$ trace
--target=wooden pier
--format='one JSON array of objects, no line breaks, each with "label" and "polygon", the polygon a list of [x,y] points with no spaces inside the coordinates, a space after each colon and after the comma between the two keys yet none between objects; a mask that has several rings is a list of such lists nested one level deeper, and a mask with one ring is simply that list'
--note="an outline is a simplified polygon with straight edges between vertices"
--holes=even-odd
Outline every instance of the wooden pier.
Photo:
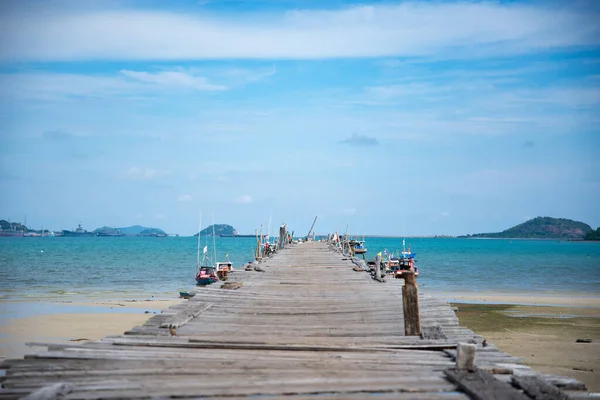
[{"label": "wooden pier", "polygon": [[[521,364],[520,360],[499,350],[492,344],[483,345],[483,338],[460,326],[452,308],[443,300],[419,294],[420,323],[423,329],[422,336],[405,336],[401,279],[374,280],[367,272],[353,270],[354,262],[323,243],[310,242],[290,246],[262,262],[258,271],[235,270],[228,278],[235,290],[221,288],[221,283],[199,289],[196,296],[153,317],[145,324],[120,335],[82,344],[47,345],[47,349],[18,360],[5,360],[0,399],[10,399],[28,395],[32,398],[64,398],[75,399],[200,397],[225,399],[242,397],[312,399],[318,396],[326,398],[361,399],[372,396],[378,399],[481,399],[582,398],[588,394],[582,384],[572,379],[540,374]],[[459,342],[476,349],[473,368],[457,368],[456,355]]]}]

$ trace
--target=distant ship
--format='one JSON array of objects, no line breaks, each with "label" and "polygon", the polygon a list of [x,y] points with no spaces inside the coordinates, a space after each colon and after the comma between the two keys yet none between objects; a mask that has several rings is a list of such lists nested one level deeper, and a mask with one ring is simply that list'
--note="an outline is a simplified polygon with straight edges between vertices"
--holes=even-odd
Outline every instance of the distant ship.
[{"label": "distant ship", "polygon": [[73,231],[67,230],[63,230],[63,236],[67,237],[90,237],[95,236],[97,235],[93,232],[89,232],[86,230],[82,228],[81,224],[78,224],[77,230]]},{"label": "distant ship", "polygon": [[[218,236],[222,237],[226,237],[245,238],[252,237],[254,238],[258,236],[257,234],[221,234]],[[262,237],[266,239],[267,235],[263,233]]]},{"label": "distant ship", "polygon": [[96,232],[96,234],[95,235],[99,237],[121,237],[126,235],[119,230],[117,229],[115,230],[104,230]]},{"label": "distant ship", "polygon": [[22,231],[11,231],[1,230],[0,228],[0,237],[22,237],[24,236],[24,232]]},{"label": "distant ship", "polygon": [[118,237],[125,236],[125,234],[118,229],[105,226],[102,226],[104,227],[95,230],[94,232],[95,236],[102,237]]},{"label": "distant ship", "polygon": [[241,234],[221,234],[218,236],[223,237],[256,237],[256,235],[250,234],[251,235]]}]

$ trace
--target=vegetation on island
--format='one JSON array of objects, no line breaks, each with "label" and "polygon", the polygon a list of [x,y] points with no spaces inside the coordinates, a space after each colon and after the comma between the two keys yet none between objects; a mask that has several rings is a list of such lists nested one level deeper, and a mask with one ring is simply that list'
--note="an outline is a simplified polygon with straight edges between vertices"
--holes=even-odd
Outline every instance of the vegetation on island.
[{"label": "vegetation on island", "polygon": [[166,235],[166,232],[161,229],[157,228],[147,228],[138,233],[139,236],[151,236],[162,235]]},{"label": "vegetation on island", "polygon": [[537,217],[508,229],[501,232],[493,233],[482,233],[464,236],[459,237],[478,238],[519,238],[542,239],[558,239],[583,240],[589,232],[593,232],[592,228],[585,223],[563,218]]},{"label": "vegetation on island", "polygon": [[133,225],[133,226],[118,228],[123,234],[128,235],[137,235],[144,231],[145,230],[151,229],[155,229],[157,228],[146,227],[138,225]]},{"label": "vegetation on island", "polygon": [[29,231],[29,229],[24,225],[20,223],[5,221],[7,220],[0,220],[0,227],[2,231],[30,232]]},{"label": "vegetation on island", "polygon": [[595,230],[590,230],[589,233],[588,231],[584,237],[584,240],[599,241],[600,241],[600,227],[599,227]]},{"label": "vegetation on island", "polygon": [[116,234],[121,233],[119,229],[106,226],[103,226],[103,227],[95,229],[93,232],[95,233],[112,234]]},{"label": "vegetation on island", "polygon": [[[233,226],[226,224],[215,224],[207,227],[201,230],[200,233],[201,236],[213,236],[213,225],[214,227],[214,232],[215,236],[224,235],[234,235],[234,236],[238,234],[237,230],[235,230]],[[198,234],[193,235],[197,236]]]}]

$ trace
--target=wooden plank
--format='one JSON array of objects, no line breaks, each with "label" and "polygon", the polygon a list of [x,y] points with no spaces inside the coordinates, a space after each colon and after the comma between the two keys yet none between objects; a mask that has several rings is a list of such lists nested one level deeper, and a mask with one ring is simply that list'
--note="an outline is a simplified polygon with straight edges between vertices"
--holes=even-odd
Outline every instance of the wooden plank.
[{"label": "wooden plank", "polygon": [[530,398],[538,400],[569,400],[569,396],[553,385],[543,380],[536,376],[513,376],[512,381],[513,385],[522,389]]},{"label": "wooden plank", "polygon": [[453,369],[448,369],[445,372],[450,381],[456,383],[458,387],[470,396],[475,400],[530,400],[528,397],[507,383],[495,379],[493,375],[479,369],[473,371]]},{"label": "wooden plank", "polygon": [[50,400],[61,399],[65,397],[66,395],[72,391],[73,387],[72,385],[65,383],[55,383],[50,385],[43,387],[31,393],[23,398],[23,400]]},{"label": "wooden plank", "polygon": [[433,324],[435,325],[427,326],[422,326],[421,331],[421,339],[447,339],[447,336],[446,336],[442,327],[440,324]]}]

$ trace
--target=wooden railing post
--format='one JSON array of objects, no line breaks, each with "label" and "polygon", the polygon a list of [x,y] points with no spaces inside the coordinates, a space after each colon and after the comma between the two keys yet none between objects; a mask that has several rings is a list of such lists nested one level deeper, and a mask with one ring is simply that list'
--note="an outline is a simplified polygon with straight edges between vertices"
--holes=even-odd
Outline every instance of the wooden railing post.
[{"label": "wooden railing post", "polygon": [[279,235],[278,249],[283,249],[284,247],[284,241],[288,240],[287,239],[286,231],[286,227],[284,223],[280,228]]},{"label": "wooden railing post", "polygon": [[419,312],[418,290],[418,286],[416,282],[414,272],[412,271],[403,271],[402,276],[405,282],[402,289],[405,335],[410,336],[421,335],[421,328]]},{"label": "wooden railing post", "polygon": [[376,256],[375,263],[375,279],[379,281],[380,279],[381,281],[381,257],[379,254]]}]

